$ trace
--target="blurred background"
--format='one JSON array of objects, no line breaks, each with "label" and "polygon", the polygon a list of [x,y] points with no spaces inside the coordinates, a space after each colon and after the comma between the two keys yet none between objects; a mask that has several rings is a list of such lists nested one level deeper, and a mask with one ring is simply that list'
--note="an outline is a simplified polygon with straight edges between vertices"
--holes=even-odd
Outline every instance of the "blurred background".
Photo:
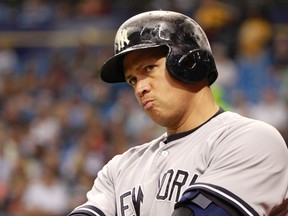
[{"label": "blurred background", "polygon": [[225,109],[239,112],[244,115],[265,121],[273,125],[281,132],[287,143],[288,129],[288,0],[232,0],[228,1],[212,0],[140,0],[136,1],[122,0],[50,0],[1,0],[0,5],[0,216],[64,216],[75,207],[85,201],[85,195],[92,185],[97,173],[108,160],[132,146],[138,145],[156,137],[164,131],[148,119],[139,108],[131,90],[126,84],[109,85],[99,80],[99,69],[105,60],[113,54],[113,42],[115,33],[120,24],[128,18],[140,12],[155,9],[175,10],[194,18],[207,32],[219,72],[219,78],[213,86],[213,92],[219,103]]}]

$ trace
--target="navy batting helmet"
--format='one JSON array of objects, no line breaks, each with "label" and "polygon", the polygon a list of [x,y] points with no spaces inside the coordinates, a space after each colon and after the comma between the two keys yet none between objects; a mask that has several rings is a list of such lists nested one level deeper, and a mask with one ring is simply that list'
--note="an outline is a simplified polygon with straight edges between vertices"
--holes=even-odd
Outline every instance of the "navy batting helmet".
[{"label": "navy batting helmet", "polygon": [[109,83],[121,82],[125,82],[123,67],[122,62],[124,56],[131,51],[162,46],[166,46],[170,49],[167,54],[166,66],[169,73],[175,79],[188,83],[195,83],[200,81],[207,77],[210,85],[217,79],[218,74],[207,36],[203,30],[194,20],[187,16],[176,12],[159,10],[146,12],[134,16],[123,23],[118,30],[116,34],[114,46],[115,55],[105,62],[100,71],[102,80]]}]

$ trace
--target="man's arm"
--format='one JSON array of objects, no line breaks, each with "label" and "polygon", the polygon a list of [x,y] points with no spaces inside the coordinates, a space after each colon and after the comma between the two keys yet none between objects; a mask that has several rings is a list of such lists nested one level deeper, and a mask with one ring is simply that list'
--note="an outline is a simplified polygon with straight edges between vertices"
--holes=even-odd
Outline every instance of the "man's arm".
[{"label": "man's arm", "polygon": [[90,205],[82,205],[82,206],[75,209],[67,216],[105,216],[105,214],[99,209],[94,206]]},{"label": "man's arm", "polygon": [[211,185],[194,184],[189,188],[185,191],[182,197],[175,205],[175,209],[172,216],[193,216],[202,215],[225,216],[259,216],[259,214],[240,198],[228,191],[223,188]]},{"label": "man's arm", "polygon": [[113,184],[111,181],[112,177],[111,176],[111,172],[112,174],[114,169],[113,165],[116,157],[115,157],[110,161],[99,171],[97,176],[91,189],[87,194],[87,200],[84,204],[80,205],[73,210],[68,216],[99,216],[112,215],[116,214],[116,206],[114,202],[115,201]]}]

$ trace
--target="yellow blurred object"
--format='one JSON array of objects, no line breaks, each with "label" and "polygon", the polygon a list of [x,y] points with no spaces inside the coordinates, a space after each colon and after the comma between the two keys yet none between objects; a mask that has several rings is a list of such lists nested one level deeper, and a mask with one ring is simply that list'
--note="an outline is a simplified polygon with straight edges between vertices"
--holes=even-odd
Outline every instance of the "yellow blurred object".
[{"label": "yellow blurred object", "polygon": [[213,1],[208,3],[205,3],[200,6],[195,15],[195,20],[201,25],[204,30],[211,29],[217,29],[221,28],[231,21],[233,18],[233,10],[229,6],[219,2]]},{"label": "yellow blurred object", "polygon": [[260,18],[252,18],[245,21],[244,21],[240,28],[239,33],[239,51],[243,54],[252,55],[252,56],[262,51],[271,37],[272,34],[271,25],[269,22],[264,19]]}]

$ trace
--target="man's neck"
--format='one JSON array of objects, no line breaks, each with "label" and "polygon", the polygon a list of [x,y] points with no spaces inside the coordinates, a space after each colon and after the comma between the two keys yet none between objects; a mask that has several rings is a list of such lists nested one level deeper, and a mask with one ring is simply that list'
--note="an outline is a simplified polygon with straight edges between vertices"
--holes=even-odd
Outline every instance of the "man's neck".
[{"label": "man's neck", "polygon": [[197,93],[194,97],[191,103],[191,109],[177,126],[173,128],[167,128],[167,134],[170,135],[172,134],[184,132],[190,130],[199,126],[205,122],[218,112],[220,108],[213,97],[210,88],[206,88]]}]

